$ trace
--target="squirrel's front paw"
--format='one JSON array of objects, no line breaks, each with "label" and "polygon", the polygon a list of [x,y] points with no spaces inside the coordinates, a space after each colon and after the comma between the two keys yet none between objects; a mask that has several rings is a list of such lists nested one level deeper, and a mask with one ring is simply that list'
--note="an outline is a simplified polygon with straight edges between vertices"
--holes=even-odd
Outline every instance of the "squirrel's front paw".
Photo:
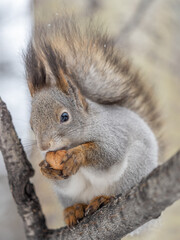
[{"label": "squirrel's front paw", "polygon": [[48,152],[46,155],[46,160],[49,164],[52,169],[59,170],[59,175],[62,174],[62,177],[65,178],[74,174],[79,170],[80,166],[82,166],[85,162],[85,157],[82,150],[81,146],[80,146],[61,152],[60,150],[55,152]]},{"label": "squirrel's front paw", "polygon": [[46,177],[50,179],[59,180],[65,179],[67,177],[63,177],[61,172],[60,170],[52,169],[48,163],[45,160],[43,161],[39,164],[41,173]]}]

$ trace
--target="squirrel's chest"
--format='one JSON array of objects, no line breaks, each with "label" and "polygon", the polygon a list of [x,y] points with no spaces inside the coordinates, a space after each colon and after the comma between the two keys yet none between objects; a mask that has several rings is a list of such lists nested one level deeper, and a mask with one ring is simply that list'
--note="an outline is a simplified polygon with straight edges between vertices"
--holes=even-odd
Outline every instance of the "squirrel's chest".
[{"label": "squirrel's chest", "polygon": [[71,199],[75,202],[82,202],[87,203],[94,197],[100,195],[115,195],[117,190],[115,182],[118,183],[119,178],[120,178],[123,171],[126,167],[125,165],[121,164],[121,166],[114,166],[108,170],[103,172],[97,171],[95,172],[85,168],[81,168],[77,173],[69,178],[68,181],[63,183],[59,182],[57,187],[56,190],[58,194],[66,196]]}]

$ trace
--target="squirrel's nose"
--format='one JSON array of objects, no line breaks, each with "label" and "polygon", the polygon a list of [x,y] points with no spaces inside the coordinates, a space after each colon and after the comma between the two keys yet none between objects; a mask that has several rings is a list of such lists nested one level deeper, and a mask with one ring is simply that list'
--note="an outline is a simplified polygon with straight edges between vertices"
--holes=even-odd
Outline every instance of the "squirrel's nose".
[{"label": "squirrel's nose", "polygon": [[38,133],[36,137],[37,137],[37,142],[38,146],[41,151],[46,151],[50,149],[51,146],[52,148],[53,143],[51,138],[45,133],[42,134],[41,132],[39,133]]},{"label": "squirrel's nose", "polygon": [[41,142],[39,145],[40,150],[43,151],[47,150],[51,147],[51,143],[49,142]]},{"label": "squirrel's nose", "polygon": [[53,145],[53,141],[52,140],[44,139],[42,141],[42,139],[38,141],[38,146],[41,151],[45,151],[49,150],[52,146]]}]

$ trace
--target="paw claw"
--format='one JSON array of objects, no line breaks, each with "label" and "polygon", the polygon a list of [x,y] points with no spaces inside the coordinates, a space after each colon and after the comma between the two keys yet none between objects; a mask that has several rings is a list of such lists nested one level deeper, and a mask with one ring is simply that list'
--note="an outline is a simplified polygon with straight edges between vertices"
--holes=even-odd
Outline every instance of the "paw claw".
[{"label": "paw claw", "polygon": [[88,209],[86,210],[85,211],[85,216],[92,214],[94,214],[92,213],[96,211],[93,211],[93,207],[91,206],[86,208]]},{"label": "paw claw", "polygon": [[105,205],[111,201],[113,198],[114,200],[114,196],[100,196],[96,197],[93,199],[92,200],[87,207],[85,211],[85,216],[90,215],[94,213],[96,211],[101,207]]}]

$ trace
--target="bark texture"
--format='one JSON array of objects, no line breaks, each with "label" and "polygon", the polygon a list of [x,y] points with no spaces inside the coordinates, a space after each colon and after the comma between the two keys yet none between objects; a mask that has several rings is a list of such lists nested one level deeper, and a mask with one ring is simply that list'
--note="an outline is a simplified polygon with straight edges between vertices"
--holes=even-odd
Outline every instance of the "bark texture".
[{"label": "bark texture", "polygon": [[27,238],[35,240],[36,239],[43,239],[45,230],[47,230],[44,217],[42,213],[40,204],[35,192],[33,184],[28,179],[34,175],[34,171],[29,161],[28,161],[20,140],[18,137],[14,128],[10,114],[7,109],[5,103],[0,99],[0,149],[4,158],[6,167],[8,174],[9,186],[15,201],[17,205],[18,212],[23,220]]},{"label": "bark texture", "polygon": [[140,184],[134,187],[124,196],[118,196],[108,204],[91,216],[86,217],[75,227],[70,229],[66,227],[54,230],[47,229],[42,211],[37,197],[35,193],[34,186],[30,183],[29,178],[33,176],[34,172],[31,165],[28,161],[20,141],[13,126],[10,114],[7,109],[5,103],[4,104],[0,98],[0,150],[2,151],[8,174],[10,188],[17,205],[18,211],[23,220],[25,227],[27,239],[49,240],[62,239],[64,240],[69,239],[82,239],[86,240],[91,239],[109,239],[113,240],[121,238],[147,222],[158,217],[164,209],[180,198],[180,151],[164,164],[158,167],[146,178],[142,180]]}]

